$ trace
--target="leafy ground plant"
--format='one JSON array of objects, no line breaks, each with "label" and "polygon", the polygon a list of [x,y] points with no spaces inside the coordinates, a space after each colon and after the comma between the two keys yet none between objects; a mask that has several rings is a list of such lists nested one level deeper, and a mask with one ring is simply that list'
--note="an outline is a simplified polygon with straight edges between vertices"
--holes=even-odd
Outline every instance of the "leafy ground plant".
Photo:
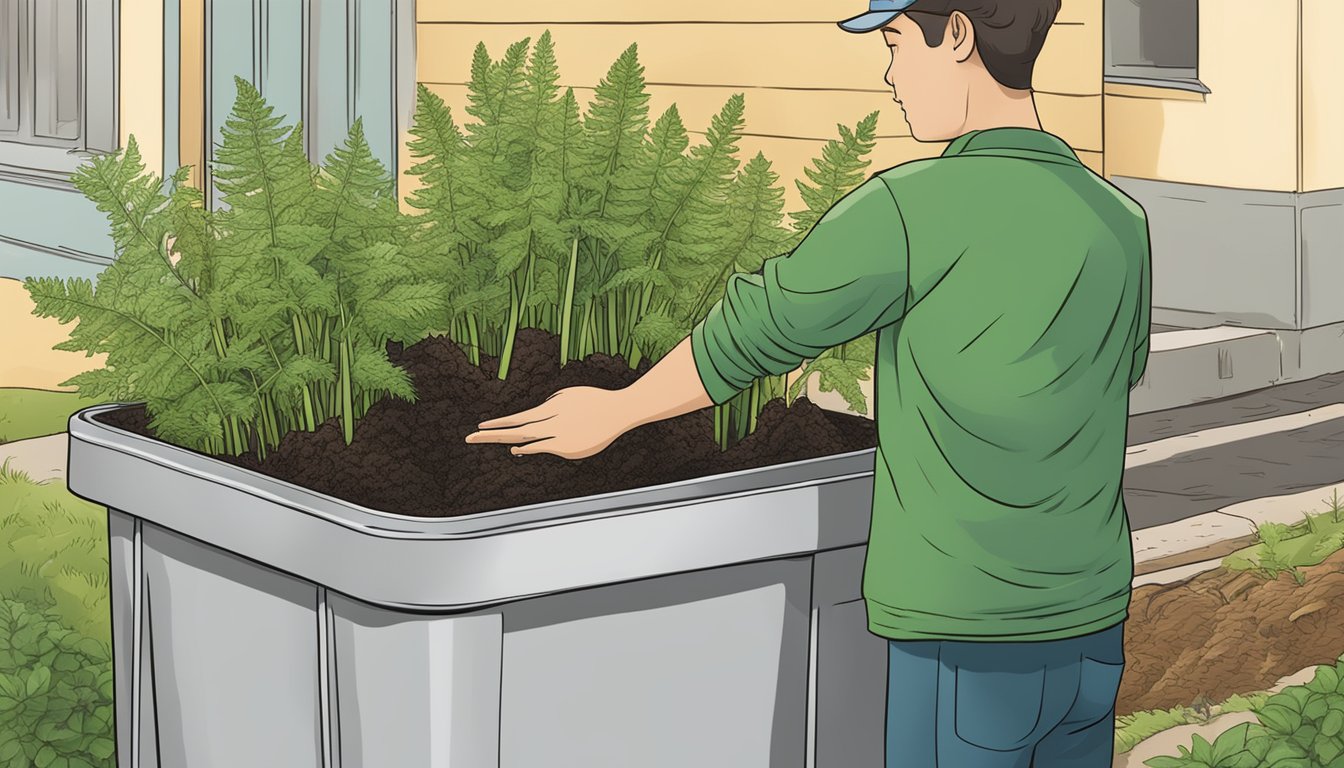
[{"label": "leafy ground plant", "polygon": [[0,553],[0,629],[0,767],[33,766],[113,766],[112,675],[108,602],[109,568],[105,510],[70,493],[60,480],[35,481],[24,473],[10,468],[8,459],[0,465]]},{"label": "leafy ground plant", "polygon": [[185,184],[188,168],[178,169],[167,185],[144,168],[133,136],[119,153],[96,158],[74,175],[75,185],[109,217],[117,258],[94,282],[84,279],[35,278],[25,283],[40,316],[80,322],[57,349],[107,353],[107,365],[64,381],[88,397],[145,402],[156,434],[166,441],[200,451],[237,455],[252,448],[263,458],[288,430],[315,430],[330,417],[338,418],[348,445],[357,420],[382,396],[415,399],[408,376],[386,358],[387,340],[411,344],[428,335],[429,324],[442,312],[444,287],[410,256],[407,223],[397,208],[393,182],[372,155],[357,120],[344,144],[315,169],[304,154],[302,126],[285,127],[253,86],[237,77],[238,98],[223,131],[214,174],[225,208],[216,212],[206,207],[199,191]]},{"label": "leafy ground plant", "polygon": [[[636,44],[626,49],[611,66],[584,110],[570,88],[560,92],[555,51],[548,31],[531,48],[531,37],[512,44],[498,61],[479,43],[473,54],[466,112],[474,121],[460,126],[447,106],[428,86],[420,86],[411,153],[416,162],[407,172],[421,179],[408,204],[424,212],[414,242],[421,261],[434,265],[436,279],[450,285],[448,333],[478,365],[482,353],[499,357],[498,378],[507,378],[517,329],[534,326],[559,335],[561,364],[597,352],[622,357],[632,367],[670,351],[714,305],[735,273],[759,272],[765,260],[792,250],[827,210],[862,181],[874,143],[878,112],[871,113],[853,129],[839,125],[840,139],[828,142],[797,184],[807,208],[784,216],[783,190],[769,160],[759,152],[742,165],[737,144],[745,127],[745,96],[737,93],[727,100],[694,147],[675,103],[653,120]],[[804,375],[820,374],[822,390],[838,390],[852,406],[867,412],[858,384],[874,360],[871,337],[829,351],[810,363]],[[759,380],[715,411],[716,434],[722,449],[754,430],[758,413],[770,399],[798,394],[785,392],[785,370]]]},{"label": "leafy ground plant", "polygon": [[1289,687],[1252,708],[1260,722],[1239,725],[1219,735],[1212,743],[1196,734],[1190,748],[1180,747],[1180,755],[1156,757],[1144,762],[1152,768],[1313,768],[1344,768],[1344,656],[1334,664],[1319,666],[1315,676],[1308,684]]},{"label": "leafy ground plant", "polygon": [[0,599],[0,767],[17,768],[60,766],[68,768],[113,767],[113,676],[110,647],[69,628],[53,606],[25,600]]},{"label": "leafy ground plant", "polygon": [[1272,694],[1266,693],[1253,693],[1245,695],[1233,695],[1220,704],[1213,705],[1203,711],[1194,705],[1173,707],[1169,709],[1136,712],[1116,718],[1115,753],[1120,754],[1130,751],[1139,743],[1159,733],[1178,726],[1209,722],[1212,718],[1233,713],[1249,711],[1261,705]]}]

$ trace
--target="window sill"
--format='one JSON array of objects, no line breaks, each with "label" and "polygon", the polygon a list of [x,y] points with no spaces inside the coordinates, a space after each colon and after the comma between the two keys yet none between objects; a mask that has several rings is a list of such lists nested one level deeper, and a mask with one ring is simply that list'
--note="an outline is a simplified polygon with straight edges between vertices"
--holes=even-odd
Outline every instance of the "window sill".
[{"label": "window sill", "polygon": [[102,153],[80,150],[68,150],[64,148],[30,145],[0,141],[0,180],[64,189],[75,189],[71,175],[92,158]]},{"label": "window sill", "polygon": [[1194,101],[1204,101],[1206,96],[1212,91],[1199,80],[1189,79],[1164,79],[1122,76],[1106,76],[1104,80],[1104,94],[1140,98]]}]

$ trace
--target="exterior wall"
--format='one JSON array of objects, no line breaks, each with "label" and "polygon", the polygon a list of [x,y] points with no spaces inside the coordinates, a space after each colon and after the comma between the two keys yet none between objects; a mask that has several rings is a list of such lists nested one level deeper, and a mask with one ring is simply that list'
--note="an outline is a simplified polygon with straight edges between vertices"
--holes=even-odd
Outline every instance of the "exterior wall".
[{"label": "exterior wall", "polygon": [[130,135],[134,135],[147,171],[160,175],[164,174],[164,0],[120,0],[121,21],[120,25],[119,128],[119,145],[124,148]]},{"label": "exterior wall", "polygon": [[[1303,0],[1302,46],[1303,88],[1302,113],[1302,192],[1344,187],[1344,48],[1337,39],[1344,26],[1344,4],[1336,0]],[[1337,245],[1344,239],[1343,233],[1336,241]]]},{"label": "exterior wall", "polygon": [[[1239,325],[1275,329],[1306,329],[1344,322],[1344,308],[1330,296],[1344,275],[1344,128],[1344,104],[1338,95],[1344,83],[1344,53],[1331,37],[1344,21],[1344,5],[1330,0],[1223,0],[1217,10],[1200,15],[1200,78],[1212,92],[1206,95],[1166,89],[1108,85],[1105,100],[1106,171],[1110,179],[1146,207],[1153,235],[1153,322],[1180,326]],[[1258,55],[1246,56],[1247,41],[1254,41]]]},{"label": "exterior wall", "polygon": [[[672,5],[593,0],[552,3],[529,0],[508,4],[471,4],[439,0],[417,2],[417,79],[444,99],[459,123],[465,121],[471,52],[480,40],[497,59],[510,43],[551,30],[561,71],[561,87],[572,87],[585,110],[596,86],[622,51],[636,41],[648,88],[651,122],[675,102],[695,144],[729,96],[741,92],[746,98],[745,126],[738,157],[744,160],[762,150],[785,185],[787,210],[796,210],[803,204],[793,183],[828,140],[837,136],[836,123],[851,125],[878,109],[878,142],[870,156],[872,171],[940,153],[946,144],[926,144],[914,140],[883,79],[890,57],[879,35],[859,36],[841,31],[834,23],[863,9],[852,0],[739,0],[692,0]],[[1101,0],[1064,0],[1064,9],[1042,55],[1035,78],[1038,105],[1045,127],[1068,141],[1096,171],[1101,172]],[[416,180],[406,176],[401,193],[408,194]],[[403,165],[410,161],[402,135]]]},{"label": "exterior wall", "polygon": [[[1297,192],[1297,164],[1298,0],[1223,0],[1200,14],[1199,78],[1212,92],[1206,95],[1168,89],[1108,85],[1105,104],[1106,171],[1109,175],[1258,190]],[[1337,5],[1333,0],[1322,0],[1320,6]],[[1255,55],[1247,55],[1247,45],[1254,45]]]}]

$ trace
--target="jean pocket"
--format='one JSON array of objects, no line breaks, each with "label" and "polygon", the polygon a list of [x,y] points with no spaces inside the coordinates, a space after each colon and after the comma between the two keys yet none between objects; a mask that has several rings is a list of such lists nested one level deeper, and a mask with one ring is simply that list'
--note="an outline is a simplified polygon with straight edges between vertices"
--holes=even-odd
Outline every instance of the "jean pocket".
[{"label": "jean pocket", "polygon": [[1083,656],[1080,663],[1079,689],[1073,706],[1064,721],[1074,726],[1095,724],[1112,717],[1117,699],[1125,663],[1105,661]]},{"label": "jean pocket", "polygon": [[1038,726],[1042,714],[1046,674],[1046,666],[1012,670],[988,670],[958,665],[955,670],[954,731],[961,740],[984,749],[1010,751],[1027,745]]}]

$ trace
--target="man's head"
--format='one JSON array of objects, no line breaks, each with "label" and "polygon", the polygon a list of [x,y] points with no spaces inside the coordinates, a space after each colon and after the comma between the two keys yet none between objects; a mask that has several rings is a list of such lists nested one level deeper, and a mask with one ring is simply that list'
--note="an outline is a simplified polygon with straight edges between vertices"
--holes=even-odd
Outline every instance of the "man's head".
[{"label": "man's head", "polygon": [[871,0],[870,12],[840,23],[842,28],[852,32],[879,31],[892,54],[886,78],[911,127],[914,137],[921,141],[944,141],[962,134],[973,94],[990,89],[1008,93],[1029,91],[1036,58],[1060,9],[1060,0]]}]

